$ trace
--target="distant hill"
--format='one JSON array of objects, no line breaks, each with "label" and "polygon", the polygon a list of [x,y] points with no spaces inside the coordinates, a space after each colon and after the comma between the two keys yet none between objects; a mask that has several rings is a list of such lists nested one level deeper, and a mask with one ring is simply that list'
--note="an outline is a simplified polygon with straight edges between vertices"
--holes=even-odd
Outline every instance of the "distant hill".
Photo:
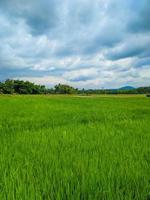
[{"label": "distant hill", "polygon": [[131,90],[136,89],[134,87],[130,86],[125,86],[118,89],[121,90]]}]

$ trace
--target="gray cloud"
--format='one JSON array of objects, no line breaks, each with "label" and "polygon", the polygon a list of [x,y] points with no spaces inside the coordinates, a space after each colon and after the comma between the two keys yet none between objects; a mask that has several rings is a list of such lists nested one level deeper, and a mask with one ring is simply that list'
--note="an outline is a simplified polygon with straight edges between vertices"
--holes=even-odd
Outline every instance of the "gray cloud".
[{"label": "gray cloud", "polygon": [[2,80],[9,77],[28,78],[35,81],[39,80],[43,83],[47,84],[48,80],[53,82],[60,81],[72,84],[77,87],[107,87],[110,85],[116,87],[125,84],[135,85],[140,84],[150,85],[150,81],[147,76],[150,70],[150,65],[149,61],[150,57],[150,25],[149,21],[150,15],[150,6],[148,0],[139,1],[129,0],[125,1],[121,0],[97,0],[93,1],[87,0],[31,0],[0,0],[0,7],[0,79]]},{"label": "gray cloud", "polygon": [[56,6],[61,2],[58,0],[54,1],[54,0],[49,1],[47,0],[42,1],[40,0],[31,0],[33,1],[27,0],[21,0],[23,1],[15,0],[10,0],[12,1],[5,0],[7,1],[2,0],[0,3],[3,13],[5,13],[11,18],[15,20],[18,18],[23,18],[29,27],[32,34],[39,35],[46,33],[49,29],[50,30],[56,26],[59,20],[59,14],[58,16],[59,9],[60,8]]},{"label": "gray cloud", "polygon": [[106,52],[107,59],[108,58],[112,60],[116,60],[125,58],[140,57],[147,57],[149,55],[150,51],[150,36],[148,35],[143,35],[139,34],[141,35],[133,35],[129,37],[123,42],[113,48],[109,51]]},{"label": "gray cloud", "polygon": [[149,32],[150,30],[150,22],[149,24],[150,16],[150,5],[149,0],[143,0],[141,1],[139,0],[135,2],[137,3],[132,5],[134,6],[130,7],[135,11],[132,14],[131,20],[128,23],[129,26],[128,27],[130,31],[134,33],[141,32]]}]

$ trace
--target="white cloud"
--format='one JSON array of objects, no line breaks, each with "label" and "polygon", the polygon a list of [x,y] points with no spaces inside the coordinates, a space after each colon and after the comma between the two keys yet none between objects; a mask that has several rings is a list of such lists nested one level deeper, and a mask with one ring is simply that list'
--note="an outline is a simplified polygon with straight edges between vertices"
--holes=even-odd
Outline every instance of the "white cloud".
[{"label": "white cloud", "polygon": [[[149,75],[150,61],[150,47],[149,26],[146,20],[148,16],[143,11],[148,8],[147,0],[139,1],[135,4],[134,0],[121,1],[111,0],[97,0],[93,1],[87,0],[72,0],[68,1],[52,0],[47,0],[43,1],[37,0],[28,0],[24,1],[14,0],[10,1],[6,0],[0,0],[0,24],[1,28],[0,33],[0,79],[19,77],[20,79],[29,80],[48,85],[53,85],[59,83],[67,83],[77,87],[95,88],[108,87],[119,87],[122,85],[132,85],[140,86],[141,84],[150,85]],[[135,12],[133,13],[133,4]],[[141,26],[141,30],[137,29]]]}]

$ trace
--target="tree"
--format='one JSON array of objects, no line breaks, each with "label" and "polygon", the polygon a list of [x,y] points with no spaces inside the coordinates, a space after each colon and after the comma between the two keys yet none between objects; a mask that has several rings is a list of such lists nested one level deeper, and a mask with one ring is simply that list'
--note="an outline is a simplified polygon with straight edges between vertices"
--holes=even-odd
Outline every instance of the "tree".
[{"label": "tree", "polygon": [[150,87],[139,87],[138,89],[137,87],[137,92],[141,94],[149,94],[150,92]]},{"label": "tree", "polygon": [[3,90],[4,84],[0,82],[0,94],[3,94]]},{"label": "tree", "polygon": [[55,86],[55,93],[60,94],[73,94],[77,93],[77,89],[74,88],[68,85],[63,84],[59,84]]},{"label": "tree", "polygon": [[13,94],[14,92],[14,81],[9,79],[7,79],[4,84],[3,87],[3,93],[6,94]]},{"label": "tree", "polygon": [[0,82],[0,94],[14,94],[12,93],[21,94],[77,94],[75,93],[87,95],[96,94],[150,94],[150,87],[142,87],[126,90],[128,89],[87,89],[83,89],[79,90],[74,88],[71,86],[64,84],[60,84],[56,85],[53,89],[51,88],[47,88],[43,85],[37,85],[31,82],[27,81],[17,80],[12,80],[8,79],[4,82]]}]

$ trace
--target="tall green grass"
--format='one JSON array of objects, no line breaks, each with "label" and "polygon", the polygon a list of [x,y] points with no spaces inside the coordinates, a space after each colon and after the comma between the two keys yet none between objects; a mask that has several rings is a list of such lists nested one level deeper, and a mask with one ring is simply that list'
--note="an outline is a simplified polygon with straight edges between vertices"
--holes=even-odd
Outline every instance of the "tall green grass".
[{"label": "tall green grass", "polygon": [[90,97],[88,98],[61,96],[0,96],[0,199],[5,200],[72,200],[148,200],[150,197],[150,99],[143,97]]}]

